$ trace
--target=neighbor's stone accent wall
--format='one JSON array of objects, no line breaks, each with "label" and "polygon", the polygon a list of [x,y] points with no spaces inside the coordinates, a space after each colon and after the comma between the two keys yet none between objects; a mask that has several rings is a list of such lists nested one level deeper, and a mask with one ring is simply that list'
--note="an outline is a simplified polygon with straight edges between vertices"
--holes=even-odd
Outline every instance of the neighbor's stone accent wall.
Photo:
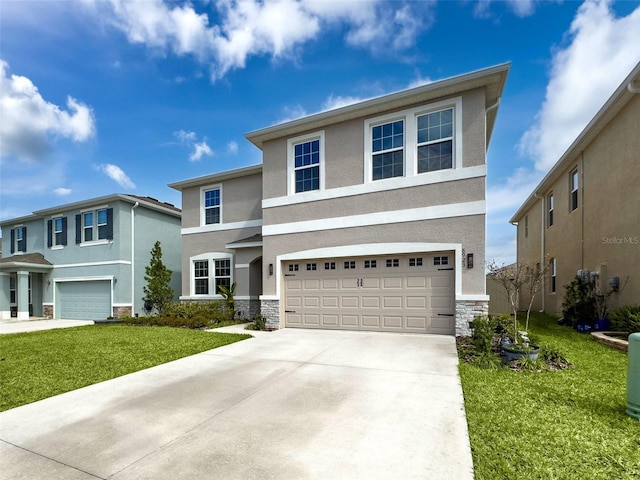
[{"label": "neighbor's stone accent wall", "polygon": [[121,318],[127,316],[132,316],[132,307],[128,306],[121,306],[117,307],[113,307],[113,311],[112,316],[115,318]]},{"label": "neighbor's stone accent wall", "polygon": [[49,319],[53,319],[54,315],[54,310],[53,305],[43,305],[43,316]]},{"label": "neighbor's stone accent wall", "polygon": [[279,300],[261,300],[261,314],[265,319],[267,328],[279,329],[280,323],[279,312],[280,308],[279,304]]},{"label": "neighbor's stone accent wall", "polygon": [[477,317],[482,316],[487,316],[489,307],[488,302],[482,301],[456,301],[456,305],[455,320],[456,324],[455,333],[456,336],[472,336],[472,331],[468,323],[472,321]]}]

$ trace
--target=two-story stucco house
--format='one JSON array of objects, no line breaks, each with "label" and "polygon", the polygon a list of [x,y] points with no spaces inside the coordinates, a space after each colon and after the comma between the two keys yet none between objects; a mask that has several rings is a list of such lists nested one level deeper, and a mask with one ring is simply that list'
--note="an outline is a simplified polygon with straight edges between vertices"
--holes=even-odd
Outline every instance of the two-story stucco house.
[{"label": "two-story stucco house", "polygon": [[631,72],[551,169],[510,220],[517,228],[517,260],[531,264],[549,261],[549,275],[545,278],[543,292],[535,299],[534,308],[560,314],[566,286],[579,274],[588,273],[590,278],[596,277],[598,286],[603,292],[617,285],[618,291],[611,300],[611,307],[640,303],[640,63]]},{"label": "two-story stucco house", "polygon": [[292,327],[456,334],[468,333],[468,321],[486,312],[485,271],[486,155],[509,66],[504,64],[250,132],[245,137],[263,152],[263,164],[170,184],[183,193],[183,299],[218,298],[217,285],[237,284],[237,298],[248,315],[261,310],[271,328]]},{"label": "two-story stucco house", "polygon": [[113,316],[131,315],[144,313],[143,293],[145,269],[149,264],[151,250],[157,239],[161,242],[164,263],[173,273],[172,287],[179,293],[181,242],[180,228],[181,214],[180,209],[149,197],[117,194],[36,211],[27,216],[3,221],[0,225],[2,229],[2,258],[0,262],[0,316],[4,319],[14,318],[23,321],[31,316],[64,319],[98,320]]}]

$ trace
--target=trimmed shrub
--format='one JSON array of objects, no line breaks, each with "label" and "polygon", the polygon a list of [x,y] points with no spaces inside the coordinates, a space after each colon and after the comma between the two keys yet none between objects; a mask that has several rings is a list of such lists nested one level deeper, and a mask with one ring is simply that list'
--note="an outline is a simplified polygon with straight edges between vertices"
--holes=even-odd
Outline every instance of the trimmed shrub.
[{"label": "trimmed shrub", "polygon": [[611,329],[629,334],[637,332],[640,332],[640,306],[636,305],[631,305],[618,308],[610,312],[609,317],[611,324]]}]

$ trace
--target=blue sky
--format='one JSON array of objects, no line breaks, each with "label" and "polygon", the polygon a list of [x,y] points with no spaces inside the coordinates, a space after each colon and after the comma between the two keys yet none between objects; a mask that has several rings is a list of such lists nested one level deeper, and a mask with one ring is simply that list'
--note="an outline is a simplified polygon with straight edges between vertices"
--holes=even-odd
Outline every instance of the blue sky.
[{"label": "blue sky", "polygon": [[176,181],[258,163],[261,153],[242,137],[244,133],[301,116],[506,62],[512,63],[489,150],[487,258],[505,262],[515,259],[515,229],[507,220],[640,59],[640,1],[437,1],[297,1],[215,0],[199,2],[126,1],[118,0],[22,1],[0,0],[0,221],[44,208],[118,192],[148,195],[180,206],[180,194],[165,185]]}]

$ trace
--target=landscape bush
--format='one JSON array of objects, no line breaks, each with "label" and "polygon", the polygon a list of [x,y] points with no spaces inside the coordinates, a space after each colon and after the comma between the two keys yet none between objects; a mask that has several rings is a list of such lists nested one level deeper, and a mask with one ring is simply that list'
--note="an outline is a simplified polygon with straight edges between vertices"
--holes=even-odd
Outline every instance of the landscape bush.
[{"label": "landscape bush", "polygon": [[220,301],[214,301],[210,302],[181,302],[173,303],[167,306],[163,315],[152,316],[130,317],[121,318],[125,324],[140,325],[149,325],[179,327],[195,329],[210,328],[215,327],[224,322],[232,322],[235,316],[235,312],[227,307],[227,303]]},{"label": "landscape bush", "polygon": [[610,312],[609,317],[611,324],[611,330],[616,331],[623,332],[627,334],[638,332],[640,332],[640,306],[636,305],[632,305],[628,306],[624,306],[616,309]]}]

